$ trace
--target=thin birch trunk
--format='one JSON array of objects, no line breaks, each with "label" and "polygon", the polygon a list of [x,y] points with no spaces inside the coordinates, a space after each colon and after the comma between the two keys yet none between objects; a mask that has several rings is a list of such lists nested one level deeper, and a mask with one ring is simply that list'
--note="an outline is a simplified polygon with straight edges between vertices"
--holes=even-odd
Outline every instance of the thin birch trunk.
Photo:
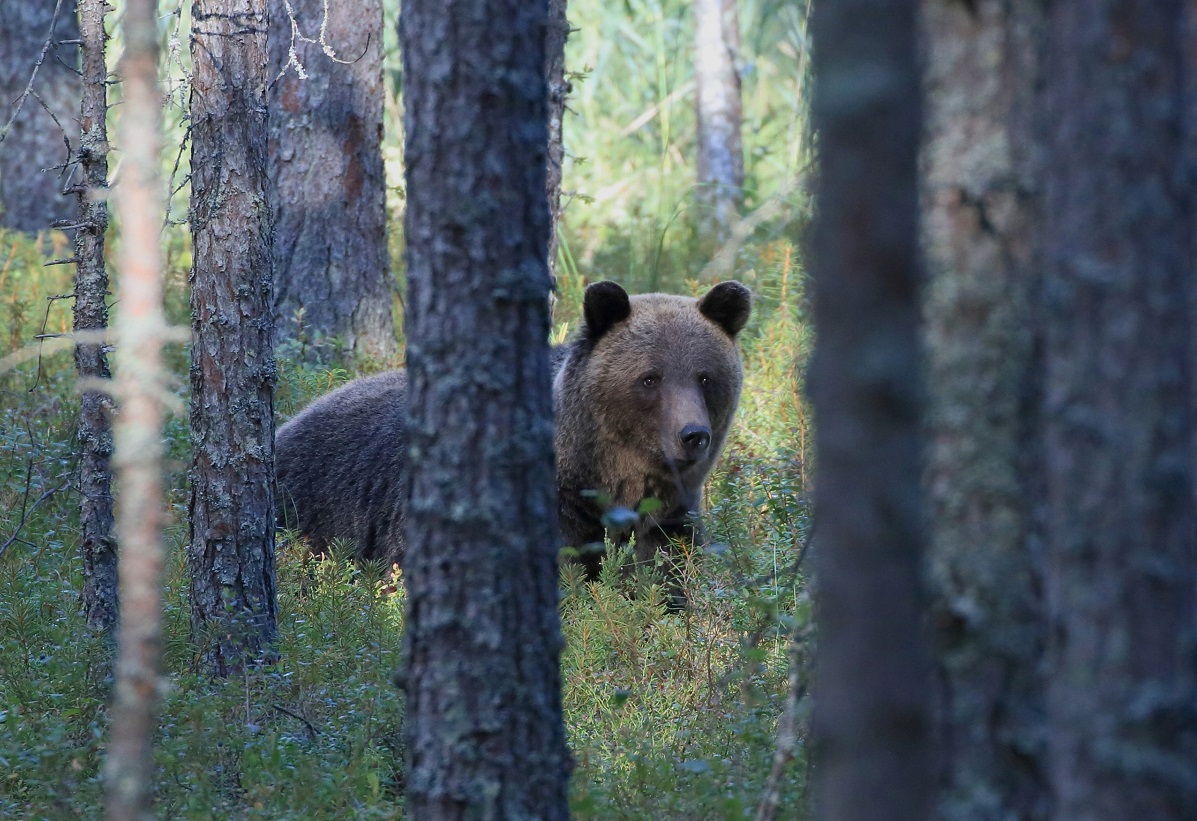
[{"label": "thin birch trunk", "polygon": [[546,191],[550,213],[550,232],[547,258],[550,274],[555,279],[559,240],[558,236],[561,211],[561,197],[564,159],[563,124],[567,98],[571,88],[565,76],[565,50],[570,28],[567,18],[567,0],[549,0],[549,15],[546,28],[546,49],[545,72],[548,91],[548,123],[549,137],[546,172]]},{"label": "thin birch trunk", "polygon": [[695,61],[698,201],[702,209],[701,220],[720,242],[729,236],[741,198],[744,175],[742,140],[742,115],[741,82],[738,65],[740,41],[738,15],[736,0],[693,0],[696,33],[694,57]]},{"label": "thin birch trunk", "polygon": [[131,0],[125,10],[123,27],[126,50],[121,62],[124,94],[119,132],[124,154],[121,185],[117,196],[117,215],[121,228],[120,335],[116,358],[120,412],[115,425],[115,463],[121,490],[117,512],[117,530],[120,543],[120,626],[111,737],[106,763],[108,821],[143,821],[150,818],[153,768],[152,740],[160,687],[164,498],[162,482],[162,444],[164,373],[160,352],[164,329],[160,238],[165,203],[159,163],[160,142],[156,3],[151,0]]}]

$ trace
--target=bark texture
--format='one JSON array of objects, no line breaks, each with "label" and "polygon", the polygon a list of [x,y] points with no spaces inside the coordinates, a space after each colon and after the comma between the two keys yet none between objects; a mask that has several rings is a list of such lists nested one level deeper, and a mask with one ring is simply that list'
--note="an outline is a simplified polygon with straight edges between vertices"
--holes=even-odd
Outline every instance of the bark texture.
[{"label": "bark texture", "polygon": [[980,0],[970,6],[956,0],[926,0],[923,4],[926,110],[923,157],[924,248],[928,274],[925,308],[929,380],[927,485],[933,637],[936,647],[938,818],[959,820],[1042,819],[1048,814],[1041,660],[1044,639],[1041,620],[1039,550],[1033,525],[1034,483],[1039,471],[1032,407],[1038,383],[1034,339],[1034,234],[1039,212],[1035,156],[1034,103],[1042,29],[1041,0]]},{"label": "bark texture", "polygon": [[[274,250],[276,341],[295,340],[302,329],[342,338],[346,355],[390,356],[397,346],[392,316],[392,283],[387,242],[384,169],[381,148],[383,132],[383,10],[381,0],[330,4],[323,0],[290,0],[293,22],[283,0],[270,0],[270,201],[274,210],[275,236]],[[289,64],[292,48],[299,65]]]},{"label": "bark texture", "polygon": [[545,200],[547,133],[545,50],[546,0],[409,0],[402,7],[400,30],[406,84],[408,282],[409,470],[405,568],[408,583],[407,664],[408,813],[418,819],[566,819],[570,758],[565,743],[560,694],[556,551],[559,544],[553,471],[551,377],[547,340],[550,279],[546,263],[550,213]]},{"label": "bark texture", "polygon": [[161,228],[165,207],[160,169],[160,94],[157,81],[159,46],[154,0],[129,0],[123,14],[124,55],[119,69],[123,82],[123,104],[120,109],[119,139],[123,149],[122,183],[117,193],[117,217],[121,227],[119,344],[116,353],[118,395],[121,404],[115,427],[115,464],[121,490],[117,514],[120,555],[120,614],[118,654],[111,720],[111,740],[106,753],[105,771],[108,821],[147,821],[155,816],[151,809],[154,769],[152,747],[161,682],[163,548],[162,543],[165,503],[162,481],[162,396],[166,388],[161,346],[165,324],[162,306]]},{"label": "bark texture", "polygon": [[565,50],[570,28],[567,18],[567,0],[549,0],[545,50],[545,71],[548,93],[548,144],[546,174],[546,191],[550,213],[550,231],[547,258],[550,274],[555,282],[555,269],[559,244],[558,237],[561,208],[561,196],[564,157],[563,124],[567,97],[572,88],[565,75]]},{"label": "bark texture", "polygon": [[192,191],[190,213],[193,239],[191,405],[192,451],[189,565],[191,580],[191,627],[207,668],[216,675],[227,675],[273,654],[276,633],[275,520],[272,392],[276,374],[272,343],[271,278],[271,213],[267,197],[267,26],[265,0],[198,0],[193,5],[191,118],[192,122]]},{"label": "bark texture", "polygon": [[697,185],[702,219],[719,240],[725,239],[736,216],[741,197],[744,175],[741,129],[742,124],[741,82],[738,65],[740,40],[736,0],[693,0],[696,34],[695,49]]},{"label": "bark texture", "polygon": [[819,638],[814,723],[817,758],[819,817],[840,821],[924,819],[929,808],[928,669],[920,635],[921,612],[920,577],[923,538],[920,510],[920,369],[916,164],[921,117],[916,48],[916,3],[910,0],[879,5],[865,0],[815,3],[812,24],[815,51],[813,117],[822,145],[813,250],[816,345],[811,368],[811,390],[816,419],[816,507]]},{"label": "bark texture", "polygon": [[1193,193],[1183,139],[1184,4],[1181,0],[1103,0],[1086,4],[1052,4],[1046,80],[1047,147],[1043,309],[1047,325],[1043,414],[1046,473],[1047,600],[1050,623],[1048,712],[1052,746],[1050,773],[1058,819],[1190,819],[1197,802],[1197,662],[1194,641],[1195,532],[1192,397]]},{"label": "bark texture", "polygon": [[65,176],[63,172],[71,157],[67,138],[79,108],[82,83],[77,71],[79,28],[73,0],[30,2],[6,0],[0,3],[0,225],[29,233],[47,230],[57,219],[74,223],[75,207],[71,200],[63,195]]},{"label": "bark texture", "polygon": [[[105,0],[80,0],[81,60],[84,84],[80,112],[80,135],[75,154],[75,188],[78,199],[78,215],[74,241],[76,264],[73,325],[75,332],[100,332],[108,328],[108,279],[104,257],[107,220],[108,173],[106,32],[103,18],[108,8]],[[108,398],[99,390],[84,390],[81,397],[79,429],[81,510],[80,533],[84,570],[83,608],[89,629],[111,633],[116,628],[118,613],[118,584],[111,481],[112,434]],[[81,380],[108,380],[111,376],[104,345],[91,343],[75,346],[76,369]]]}]

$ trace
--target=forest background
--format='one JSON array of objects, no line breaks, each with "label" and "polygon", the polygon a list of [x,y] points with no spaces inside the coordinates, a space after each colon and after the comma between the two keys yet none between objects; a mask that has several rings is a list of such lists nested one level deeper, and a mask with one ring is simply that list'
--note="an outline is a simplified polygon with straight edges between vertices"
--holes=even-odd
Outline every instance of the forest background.
[{"label": "forest background", "polygon": [[[806,186],[811,157],[806,98],[808,5],[778,2],[740,3],[746,217],[725,247],[713,241],[695,204],[693,22],[686,2],[572,3],[567,63],[573,90],[565,123],[566,158],[554,339],[560,341],[575,326],[584,283],[613,278],[633,291],[700,292],[712,280],[735,276],[757,294],[752,322],[743,339],[747,380],[739,417],[708,498],[713,546],[687,564],[688,612],[665,617],[650,573],[627,579],[612,574],[591,588],[569,567],[563,572],[564,700],[574,756],[572,810],[580,818],[743,818],[769,793],[793,815],[806,805],[806,756],[791,727],[804,721],[810,601],[801,562],[808,523],[809,424],[800,381],[811,342],[796,238],[809,214]],[[279,544],[279,664],[213,682],[200,672],[188,629],[185,567],[188,443],[185,395],[186,351],[170,349],[179,409],[167,422],[170,500],[165,661],[169,679],[156,746],[156,805],[165,817],[400,817],[402,810],[401,702],[389,679],[397,665],[404,603],[379,568],[361,567],[340,556],[315,562],[293,544]],[[68,356],[33,357],[0,380],[0,765],[0,811],[25,817],[89,817],[100,803],[108,666],[103,640],[89,635],[77,606],[82,583],[75,493],[76,376]],[[44,263],[69,256],[64,235],[47,231],[32,240],[4,230],[0,266],[0,337],[7,352],[70,329],[71,270]],[[163,172],[172,182],[172,218],[166,229],[168,318],[174,325],[187,325],[186,132],[189,8],[163,7],[167,139]],[[314,397],[353,376],[401,364],[401,357],[344,360],[338,339],[303,330],[301,315],[280,318],[297,324],[294,344],[280,348],[276,410],[283,421]],[[385,154],[392,271],[402,285],[402,79],[395,38],[396,4],[385,4]],[[778,753],[778,727],[784,713],[790,730]],[[402,342],[400,287],[393,311]],[[108,46],[110,63],[120,52],[119,39]]]},{"label": "forest background", "polygon": [[[105,308],[99,275],[72,295],[55,271],[75,262],[82,280],[102,224],[87,193],[106,187],[88,142],[98,121],[83,111],[79,157],[90,180],[61,227],[74,230],[77,260],[58,234],[11,238],[1,272],[15,353],[0,361],[6,375],[4,503],[18,512],[3,545],[3,785],[15,811],[49,816],[87,814],[98,793],[96,756],[105,744],[110,817],[458,813],[499,800],[513,814],[564,817],[569,803],[554,611],[560,605],[578,817],[808,816],[811,778],[829,819],[1183,818],[1197,805],[1197,494],[1194,493],[1194,214],[1197,213],[1197,4],[1193,0],[845,0],[759,14],[759,32],[781,21],[773,47],[737,64],[747,78],[779,65],[770,87],[786,99],[736,131],[751,132],[749,186],[737,228],[710,223],[708,189],[694,185],[684,149],[694,134],[700,180],[711,118],[689,127],[685,89],[686,11],[634,6],[584,21],[574,48],[592,44],[571,80],[599,100],[596,120],[633,100],[621,117],[571,127],[569,208],[558,259],[562,300],[550,329],[541,154],[561,86],[542,61],[540,21],[518,0],[462,4],[474,24],[446,28],[437,0],[406,0],[401,19],[409,191],[393,187],[391,220],[405,212],[414,502],[406,522],[408,607],[382,567],[314,560],[283,544],[277,581],[271,493],[271,412],[285,416],[350,375],[398,364],[398,357],[314,330],[314,312],[342,295],[282,311],[281,372],[271,353],[269,98],[263,4],[198,0],[188,96],[182,14],[133,0],[123,10],[116,355],[121,504],[137,495],[133,477],[159,482],[157,407],[179,408],[168,427],[170,517],[165,712],[159,724],[157,503],[121,517],[121,628],[113,710],[103,641],[88,637],[78,611],[81,563],[86,627],[111,629],[116,593],[99,575],[115,557],[93,514],[108,494],[90,487],[103,439],[92,426],[105,372],[77,382],[52,353],[75,344],[81,362],[98,351],[90,336],[69,338],[61,303]],[[669,615],[652,568],[583,584],[576,568],[565,567],[558,601],[548,524],[548,334],[558,340],[588,277],[692,293],[729,274],[747,280],[761,297],[743,338],[750,380],[724,466],[711,478],[707,530],[712,542],[682,558],[690,608]],[[169,321],[182,324],[184,273],[192,261],[190,419],[152,367],[157,337],[160,172],[178,199],[189,180],[191,247],[178,226],[182,202],[171,203],[164,242],[170,267]],[[386,222],[381,161],[368,174],[354,145],[369,129],[344,128],[346,171],[333,173],[354,206],[319,207],[308,231],[365,220],[367,193]],[[809,293],[793,240],[804,230],[809,142],[804,81],[810,51],[812,121],[818,133]],[[809,721],[810,595],[818,587],[817,698]],[[163,168],[151,148],[165,96],[177,139]],[[487,375],[480,402],[428,401],[420,386],[463,390]],[[526,349],[540,390],[491,383],[526,371],[507,356]],[[454,496],[457,487],[485,489],[489,515],[470,517]],[[104,87],[104,61],[81,39],[90,89]],[[694,49],[696,97],[720,49]],[[801,396],[810,323],[813,437]],[[445,448],[449,431],[499,443],[476,451]],[[6,196],[5,219],[57,199]],[[282,110],[308,111],[286,77]],[[401,636],[412,663],[389,680]],[[483,278],[485,270],[534,270],[528,279]],[[173,76],[157,91],[159,40]],[[445,333],[467,317],[480,343]],[[171,373],[181,377],[187,352],[172,349]],[[399,108],[392,60],[388,121]],[[817,495],[817,526],[808,517],[807,487]]]}]

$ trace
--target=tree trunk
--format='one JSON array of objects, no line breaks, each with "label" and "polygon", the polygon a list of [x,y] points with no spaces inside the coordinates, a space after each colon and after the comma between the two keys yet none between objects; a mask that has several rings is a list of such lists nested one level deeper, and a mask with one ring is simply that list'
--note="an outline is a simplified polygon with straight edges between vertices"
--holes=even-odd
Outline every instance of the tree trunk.
[{"label": "tree trunk", "polygon": [[[275,337],[280,344],[312,333],[341,337],[346,355],[392,356],[397,347],[392,315],[392,282],[387,241],[384,170],[381,149],[383,130],[383,10],[381,0],[330,4],[322,0],[291,0],[294,22],[282,0],[271,0],[270,65],[270,197],[274,209]],[[289,64],[292,47],[299,65]]]},{"label": "tree trunk", "polygon": [[[107,216],[107,83],[105,14],[108,8],[105,0],[80,0],[81,58],[84,84],[80,114],[80,136],[75,158],[82,179],[75,184],[78,192],[78,224],[74,240],[76,262],[74,332],[102,332],[108,327],[108,280],[104,257]],[[102,391],[86,388],[82,391],[79,426],[81,511],[80,533],[85,579],[82,602],[89,629],[111,633],[116,626],[118,613],[117,555],[115,546],[110,462],[113,444],[108,400]],[[75,346],[76,368],[81,381],[109,380],[110,372],[104,346],[94,342]]]},{"label": "tree trunk", "polygon": [[1184,4],[1181,0],[1105,0],[1083,4],[1053,3],[1046,68],[1045,120],[1051,124],[1047,140],[1043,307],[1046,324],[1043,414],[1046,473],[1046,594],[1050,623],[1048,714],[1052,747],[1050,778],[1057,801],[1057,819],[1190,819],[1197,804],[1197,646],[1194,642],[1196,568],[1192,386],[1194,272],[1192,265],[1193,190],[1183,140]]},{"label": "tree trunk", "polygon": [[924,249],[929,274],[925,305],[929,381],[927,486],[930,528],[930,576],[933,588],[932,634],[936,643],[939,818],[983,821],[1047,818],[1040,658],[1044,641],[1038,595],[1040,580],[1032,538],[1033,479],[1039,471],[1031,408],[1037,383],[1033,338],[1033,234],[1038,212],[1037,176],[1032,166],[1033,111],[1042,23],[1041,0],[980,0],[971,6],[956,0],[924,0],[926,123],[923,162]]},{"label": "tree trunk", "polygon": [[719,241],[726,239],[737,214],[744,178],[741,131],[742,117],[741,84],[738,66],[740,39],[736,0],[694,0],[696,109],[697,197],[702,213],[700,219]]},{"label": "tree trunk", "polygon": [[556,264],[559,244],[558,235],[561,210],[561,193],[564,161],[563,124],[567,98],[571,87],[565,76],[565,50],[570,28],[567,18],[567,0],[549,0],[549,6],[546,36],[545,72],[548,91],[548,138],[546,190],[550,214],[550,231],[547,257],[550,274],[555,284]]},{"label": "tree trunk", "polygon": [[400,33],[406,83],[408,298],[408,358],[410,389],[410,470],[406,526],[408,601],[406,648],[408,814],[421,819],[513,818],[566,819],[570,759],[565,742],[560,695],[556,496],[553,476],[551,378],[547,340],[549,210],[546,205],[547,98],[544,69],[547,1],[481,0],[450,2],[408,0],[402,7]]},{"label": "tree trunk", "polygon": [[[162,637],[163,528],[165,503],[162,481],[162,397],[167,388],[160,350],[165,326],[162,305],[161,227],[165,212],[164,189],[160,171],[160,95],[157,80],[159,50],[156,5],[152,0],[130,0],[123,13],[124,56],[121,61],[123,104],[119,110],[119,139],[123,149],[122,182],[116,193],[117,217],[121,228],[117,376],[120,411],[115,424],[115,463],[121,491],[117,513],[117,531],[121,547],[119,644],[111,722],[111,740],[105,758],[108,821],[146,821],[154,816],[150,809],[154,772],[152,742],[161,683],[159,673]],[[86,18],[87,31],[103,19],[100,8]]]},{"label": "tree trunk", "polygon": [[71,159],[67,136],[79,108],[82,81],[77,71],[79,30],[73,0],[7,3],[0,7],[0,225],[32,234],[47,229],[57,220],[73,222],[76,212],[72,202],[63,195],[64,169]]},{"label": "tree trunk", "polygon": [[217,675],[227,675],[272,655],[276,636],[275,522],[272,391],[276,373],[272,345],[271,280],[271,215],[267,197],[267,68],[265,0],[196,0],[193,6],[191,119],[192,123],[192,193],[190,211],[193,238],[191,406],[192,449],[189,566],[191,577],[191,625],[206,667]]},{"label": "tree trunk", "polygon": [[921,118],[916,52],[916,3],[911,0],[880,5],[864,0],[816,3],[812,23],[817,83],[812,113],[822,146],[813,241],[816,346],[811,368],[811,393],[816,416],[816,506],[819,637],[814,725],[817,754],[819,816],[839,821],[924,819],[929,806],[928,671],[921,639],[920,565],[923,539],[920,510],[920,373],[916,163]]}]

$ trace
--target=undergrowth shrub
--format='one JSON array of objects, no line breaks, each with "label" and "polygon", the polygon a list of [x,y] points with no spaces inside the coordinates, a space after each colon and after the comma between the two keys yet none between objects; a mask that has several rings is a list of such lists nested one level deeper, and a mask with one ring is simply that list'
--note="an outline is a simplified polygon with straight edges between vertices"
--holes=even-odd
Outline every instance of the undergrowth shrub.
[{"label": "undergrowth shrub", "polygon": [[[753,320],[742,336],[747,384],[724,458],[710,480],[705,525],[710,545],[682,551],[679,575],[691,606],[683,613],[666,614],[666,587],[658,567],[620,573],[612,561],[597,582],[587,582],[574,564],[562,566],[563,698],[576,767],[571,798],[575,818],[750,818],[771,766],[776,720],[785,705],[788,635],[809,632],[811,606],[802,557],[808,532],[806,408],[797,387],[809,342],[799,270],[788,242],[756,244],[736,274],[758,294]],[[166,533],[165,687],[156,746],[158,812],[169,818],[402,817],[402,697],[390,681],[399,664],[403,611],[402,583],[393,584],[388,569],[350,562],[345,548],[318,559],[291,538],[280,538],[278,560],[280,633],[279,662],[233,680],[213,681],[197,673],[198,649],[190,633],[185,567],[188,436],[186,415],[176,415],[166,427],[171,514]],[[101,802],[100,771],[107,729],[111,647],[86,631],[78,606],[82,577],[74,480],[75,382],[69,355],[30,358],[0,380],[0,632],[0,817],[43,818],[93,817]],[[69,330],[69,310],[45,296],[66,292],[70,282],[61,269],[40,267],[49,249],[44,240],[8,250],[13,301],[0,310],[0,338],[25,347],[38,334]],[[353,376],[349,370],[281,360],[276,400],[281,420]],[[562,275],[559,336],[574,327],[585,276]],[[800,806],[806,794],[806,752],[801,749],[783,782],[783,806]],[[173,361],[181,407],[186,357]],[[705,288],[693,280],[683,288],[697,294]]]}]

